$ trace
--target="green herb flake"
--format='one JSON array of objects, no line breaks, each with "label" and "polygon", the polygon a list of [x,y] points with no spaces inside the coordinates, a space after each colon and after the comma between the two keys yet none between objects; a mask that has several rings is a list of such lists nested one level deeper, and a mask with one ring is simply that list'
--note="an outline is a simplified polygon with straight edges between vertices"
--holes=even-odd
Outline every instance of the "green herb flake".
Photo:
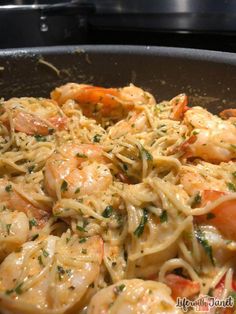
[{"label": "green herb flake", "polygon": [[64,192],[68,190],[68,185],[67,181],[63,180],[61,186],[61,191]]},{"label": "green herb flake", "polygon": [[192,203],[192,207],[194,207],[200,204],[202,200],[200,193],[198,192],[195,196]]},{"label": "green herb flake", "polygon": [[128,165],[127,164],[123,164],[123,167],[124,171],[128,171]]},{"label": "green herb flake", "polygon": [[87,240],[87,238],[81,238],[80,240],[79,238],[79,243],[85,243]]},{"label": "green herb flake", "polygon": [[13,224],[6,224],[7,233],[9,236],[10,232],[11,226]]},{"label": "green herb flake", "polygon": [[76,228],[78,231],[83,232],[87,232],[83,226],[77,225]]},{"label": "green herb flake", "polygon": [[163,223],[168,221],[168,215],[167,210],[163,210],[160,216],[160,222]]},{"label": "green herb flake", "polygon": [[235,179],[236,178],[236,171],[232,173],[232,175]]},{"label": "green herb flake", "polygon": [[12,294],[15,290],[13,289],[9,289],[5,291],[5,294],[8,295]]},{"label": "green herb flake", "polygon": [[43,266],[44,266],[42,259],[42,256],[40,254],[38,257],[39,264]]},{"label": "green herb flake", "polygon": [[12,191],[12,185],[8,185],[5,187],[5,191],[9,193],[10,192]]},{"label": "green herb flake", "polygon": [[59,275],[59,279],[60,281],[65,273],[65,271],[63,267],[58,265],[57,267],[58,277]]},{"label": "green herb flake", "polygon": [[77,153],[76,156],[80,158],[87,158],[87,155],[86,155],[82,153]]},{"label": "green herb flake", "polygon": [[104,218],[108,218],[112,215],[113,209],[114,208],[110,205],[106,207],[102,214],[102,215]]},{"label": "green herb flake", "polygon": [[84,249],[84,247],[81,251],[82,254],[87,254],[87,249]]},{"label": "green herb flake", "polygon": [[71,239],[71,237],[67,237],[66,240],[67,245]]},{"label": "green herb flake", "polygon": [[38,224],[35,218],[34,218],[30,220],[29,221],[29,227],[31,231],[33,227],[33,226],[37,226]]},{"label": "green herb flake", "polygon": [[44,248],[42,251],[43,253],[43,255],[46,259],[49,255],[49,254]]},{"label": "green herb flake", "polygon": [[23,293],[22,289],[23,283],[21,283],[14,289],[15,291],[15,293],[19,295]]},{"label": "green herb flake", "polygon": [[236,145],[232,144],[230,145],[231,149],[232,149],[236,151]]},{"label": "green herb flake", "polygon": [[214,266],[215,264],[213,256],[212,248],[209,244],[208,240],[205,238],[205,234],[198,228],[195,232],[196,238],[198,241],[202,246],[205,252],[211,261]]},{"label": "green herb flake", "polygon": [[236,192],[236,186],[231,182],[227,182],[227,186],[230,191],[235,192]]},{"label": "green herb flake", "polygon": [[206,216],[208,220],[215,218],[215,214],[210,212],[206,214],[208,215]]},{"label": "green herb flake", "polygon": [[146,208],[144,208],[143,211],[143,215],[141,219],[140,223],[136,229],[135,228],[134,234],[135,236],[140,237],[144,231],[145,224],[147,223],[148,219],[148,212]]},{"label": "green herb flake", "polygon": [[28,172],[31,173],[32,173],[35,168],[35,165],[32,165],[28,167]]},{"label": "green herb flake", "polygon": [[39,234],[36,234],[32,236],[31,241],[32,241],[36,240],[39,236]]},{"label": "green herb flake", "polygon": [[236,291],[232,291],[229,293],[229,297],[232,297],[234,301],[234,307],[236,304]]},{"label": "green herb flake", "polygon": [[97,134],[93,137],[93,142],[95,143],[99,143],[101,139],[101,135]]},{"label": "green herb flake", "polygon": [[144,158],[145,159],[148,161],[152,161],[153,159],[153,157],[149,151],[147,151],[143,146],[141,151]]},{"label": "green herb flake", "polygon": [[116,286],[114,288],[114,290],[113,290],[116,295],[118,295],[124,290],[126,286],[124,284],[120,284],[122,285]]},{"label": "green herb flake", "polygon": [[78,188],[75,190],[75,194],[76,194],[80,192],[80,188]]},{"label": "green herb flake", "polygon": [[44,136],[40,135],[36,135],[34,136],[36,141],[39,142],[46,142],[47,140],[48,139]]}]

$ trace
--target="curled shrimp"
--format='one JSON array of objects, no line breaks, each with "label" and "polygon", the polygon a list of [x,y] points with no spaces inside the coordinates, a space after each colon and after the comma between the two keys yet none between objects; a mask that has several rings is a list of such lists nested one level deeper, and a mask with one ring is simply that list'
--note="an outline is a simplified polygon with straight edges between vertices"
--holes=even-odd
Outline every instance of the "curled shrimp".
[{"label": "curled shrimp", "polygon": [[39,226],[43,226],[48,219],[49,217],[49,208],[45,208],[45,209],[38,208],[22,195],[18,193],[16,189],[15,188],[16,185],[11,183],[11,182],[6,179],[0,179],[0,196],[1,204],[12,210],[25,213],[29,218],[34,218],[36,219]]},{"label": "curled shrimp", "polygon": [[13,98],[7,101],[3,102],[3,111],[0,119],[5,125],[9,127],[11,125],[14,129],[16,131],[25,133],[29,135],[47,135],[51,133],[54,129],[60,130],[65,128],[67,121],[67,117],[63,116],[59,108],[55,102],[51,100],[42,98],[37,99],[35,98]]},{"label": "curled shrimp", "polygon": [[122,314],[124,313],[129,314],[144,313],[148,314],[165,313],[179,314],[183,313],[175,306],[174,300],[170,297],[170,289],[165,285],[159,282],[151,281],[145,281],[138,279],[131,279],[129,280],[124,280],[101,290],[92,298],[88,308],[88,314]]},{"label": "curled shrimp", "polygon": [[152,95],[133,85],[132,84],[126,87],[120,88],[109,88],[97,87],[88,85],[72,83],[67,84],[55,89],[51,94],[51,98],[57,102],[60,105],[64,104],[66,101],[71,99],[76,101],[80,106],[85,116],[94,118],[99,119],[102,117],[109,117],[118,120],[126,116],[129,111],[136,106],[140,106],[146,104],[154,104],[155,101]]},{"label": "curled shrimp", "polygon": [[171,288],[173,298],[176,299],[179,297],[183,298],[184,297],[188,298],[192,297],[200,292],[200,285],[197,281],[192,281],[181,276],[170,273],[165,278],[165,282],[167,286]]},{"label": "curled shrimp", "polygon": [[170,100],[170,102],[173,107],[172,111],[170,115],[170,118],[174,120],[182,120],[184,116],[184,113],[190,108],[186,105],[188,104],[188,100],[186,94],[179,94],[179,95]]},{"label": "curled shrimp", "polygon": [[236,118],[236,109],[225,109],[227,110],[223,110],[220,114],[220,117],[223,119]]},{"label": "curled shrimp", "polygon": [[48,160],[45,167],[45,187],[50,196],[60,198],[61,195],[66,198],[75,198],[79,196],[87,194],[88,195],[104,190],[112,183],[112,176],[109,169],[105,163],[105,159],[102,154],[103,151],[101,146],[90,144],[79,144],[65,144],[59,151],[54,153]]},{"label": "curled shrimp", "polygon": [[131,111],[126,118],[118,122],[114,125],[110,127],[108,135],[113,139],[118,138],[127,134],[133,134],[144,131],[149,127],[148,121],[146,115],[144,111],[138,112],[135,111]]},{"label": "curled shrimp", "polygon": [[25,213],[21,212],[14,211],[12,212],[6,209],[0,211],[0,261],[13,251],[19,249],[22,244],[26,242],[29,234],[29,223],[28,218]]},{"label": "curled shrimp", "polygon": [[179,149],[183,151],[186,158],[198,157],[206,161],[214,163],[218,163],[223,161],[227,162],[235,158],[236,158],[236,149],[235,145],[236,141],[236,129],[234,125],[228,121],[225,121],[218,117],[210,113],[206,110],[200,107],[193,107],[185,113],[184,122],[189,127],[192,132],[192,136],[186,141],[181,145]]},{"label": "curled shrimp", "polygon": [[[221,202],[219,205],[214,206],[211,211],[210,214],[206,215],[198,216],[197,221],[204,224],[211,225],[215,226],[221,233],[224,236],[228,239],[236,241],[236,198],[232,199]],[[205,190],[201,192],[201,202],[198,207],[203,207],[210,203],[215,201],[229,194],[228,193],[212,190]]]},{"label": "curled shrimp", "polygon": [[23,245],[21,251],[12,253],[8,255],[0,266],[0,308],[9,313],[22,314],[27,313],[38,314],[42,313],[51,314],[59,314],[68,313],[69,310],[74,313],[80,310],[80,303],[82,299],[89,290],[91,285],[98,277],[103,256],[103,242],[101,238],[97,236],[89,238],[81,238],[68,232],[59,237],[50,235],[35,241],[27,242]]}]

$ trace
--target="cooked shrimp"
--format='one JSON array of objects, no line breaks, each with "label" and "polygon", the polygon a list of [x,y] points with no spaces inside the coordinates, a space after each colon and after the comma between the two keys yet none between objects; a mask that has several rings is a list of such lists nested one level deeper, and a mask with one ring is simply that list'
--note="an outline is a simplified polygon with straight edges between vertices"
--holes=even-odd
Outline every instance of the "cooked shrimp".
[{"label": "cooked shrimp", "polygon": [[191,170],[187,168],[181,168],[178,175],[179,175],[180,184],[182,185],[184,189],[188,194],[188,195],[192,196],[199,192],[200,191],[206,190],[210,187],[215,190],[221,191],[225,191],[227,190],[227,186],[225,181],[224,179],[226,178],[216,178],[212,176],[210,176],[207,172],[207,168],[205,168],[205,173],[204,175],[200,173],[199,174],[198,167],[191,166]]},{"label": "cooked shrimp", "polygon": [[[236,240],[236,198],[229,200],[223,201],[220,205],[216,205],[211,211],[211,215],[204,215],[199,217],[198,220],[203,223],[215,226],[227,239]],[[200,207],[206,206],[209,202],[213,202],[222,197],[226,195],[226,193],[218,191],[210,190],[204,190],[201,194],[201,202]]]},{"label": "cooked shrimp", "polygon": [[109,169],[105,164],[105,159],[102,155],[102,147],[97,145],[89,144],[83,144],[79,145],[75,144],[65,144],[60,150],[60,152],[55,152],[46,163],[45,170],[45,186],[48,193],[52,196],[57,198],[61,193],[64,198],[75,198],[80,195],[96,193],[97,192],[102,191],[107,188],[112,181],[112,176]]},{"label": "cooked shrimp", "polygon": [[109,128],[109,136],[113,139],[118,138],[125,135],[126,134],[132,134],[144,131],[148,128],[148,121],[145,112],[143,111],[139,113],[138,113],[134,111],[130,112],[126,119],[120,121],[113,126]]},{"label": "cooked shrimp", "polygon": [[145,281],[138,279],[132,279],[130,280],[124,280],[101,290],[92,298],[88,308],[88,314],[107,314],[105,313],[114,314],[145,314],[170,313],[181,314],[182,312],[177,308],[176,308],[174,300],[170,297],[170,289],[165,285],[161,283],[153,281]]},{"label": "cooked shrimp", "polygon": [[66,101],[71,99],[76,101],[80,106],[82,110],[84,115],[88,117],[93,117],[99,119],[102,117],[109,117],[118,120],[123,117],[127,115],[128,111],[136,106],[141,106],[145,104],[155,104],[155,101],[152,95],[133,85],[128,86],[123,88],[109,88],[97,87],[88,85],[72,83],[67,84],[55,89],[51,94],[51,98],[57,102],[60,105],[64,104]]},{"label": "cooked shrimp", "polygon": [[179,95],[173,98],[170,102],[173,107],[173,109],[171,113],[170,118],[174,120],[182,120],[183,116],[184,118],[184,113],[190,108],[186,105],[188,104],[188,100],[186,94],[179,94]]},{"label": "cooked shrimp", "polygon": [[200,285],[198,282],[192,281],[190,280],[174,274],[168,274],[165,278],[165,282],[167,286],[171,288],[172,294],[172,296],[175,300],[178,297],[184,298],[183,297],[189,298],[194,296],[200,292]]},{"label": "cooked shrimp", "polygon": [[220,117],[223,119],[236,118],[236,109],[225,109],[227,110],[223,110],[220,114]]},{"label": "cooked shrimp", "polygon": [[185,157],[189,158],[192,157],[198,157],[204,160],[214,163],[218,163],[224,161],[229,161],[234,158],[236,158],[236,149],[235,145],[236,141],[236,129],[234,125],[228,121],[224,121],[220,118],[210,113],[206,110],[200,107],[194,107],[185,113],[184,123],[188,125],[191,130],[193,135],[180,147],[185,153]]},{"label": "cooked shrimp", "polygon": [[26,242],[22,247],[20,252],[11,253],[3,262],[0,266],[0,308],[11,313],[20,314],[30,313],[35,314],[39,313],[58,314],[67,313],[73,306],[73,314],[79,310],[81,300],[89,288],[90,284],[93,284],[99,274],[101,264],[103,255],[103,243],[100,237],[96,236],[87,239],[83,238],[81,239],[74,235],[72,237],[68,231],[61,238],[51,235],[37,241]]},{"label": "cooked shrimp", "polygon": [[8,126],[12,124],[12,126],[16,131],[23,132],[29,135],[49,135],[54,128],[60,130],[65,128],[67,122],[67,118],[61,114],[60,109],[54,101],[46,99],[40,98],[39,99],[33,98],[28,98],[13,98],[3,103],[3,113],[0,119],[4,124]]},{"label": "cooked shrimp", "polygon": [[18,193],[15,189],[14,185],[9,181],[5,179],[0,179],[0,202],[8,208],[15,211],[24,213],[30,218],[34,218],[38,221],[38,225],[41,226],[48,220],[49,216],[49,210],[50,209],[46,208],[44,210],[40,208],[36,208],[31,202]]},{"label": "cooked shrimp", "polygon": [[25,213],[16,211],[12,212],[6,209],[0,212],[0,261],[2,261],[8,254],[17,249],[25,242],[26,242],[29,234],[29,223],[28,218]]}]

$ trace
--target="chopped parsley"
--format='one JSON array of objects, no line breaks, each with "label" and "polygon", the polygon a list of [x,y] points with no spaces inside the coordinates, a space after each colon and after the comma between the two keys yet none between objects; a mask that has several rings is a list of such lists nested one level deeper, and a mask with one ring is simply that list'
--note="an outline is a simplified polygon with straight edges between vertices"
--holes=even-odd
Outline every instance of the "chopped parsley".
[{"label": "chopped parsley", "polygon": [[34,136],[36,141],[39,142],[46,142],[47,140],[48,139],[44,136],[40,135],[36,135]]},{"label": "chopped parsley", "polygon": [[83,232],[87,232],[85,228],[85,227],[78,225],[77,224],[76,228],[78,231]]},{"label": "chopped parsley", "polygon": [[31,173],[32,173],[35,168],[35,165],[32,165],[28,167],[28,172]]},{"label": "chopped parsley", "polygon": [[205,233],[204,235],[203,231],[198,228],[195,232],[196,238],[198,241],[202,246],[206,254],[209,258],[211,261],[214,266],[215,264],[213,256],[212,248],[209,244],[208,240],[205,237]]},{"label": "chopped parsley", "polygon": [[234,150],[236,150],[236,145],[232,144],[229,146]]},{"label": "chopped parsley", "polygon": [[6,193],[7,192],[11,192],[12,190],[12,185],[7,185],[5,188]]},{"label": "chopped parsley", "polygon": [[86,155],[82,153],[77,153],[76,156],[80,158],[87,158],[87,155]]},{"label": "chopped parsley", "polygon": [[122,285],[116,286],[114,288],[114,290],[113,290],[116,295],[118,295],[124,290],[126,286],[124,284],[120,284]]},{"label": "chopped parsley", "polygon": [[195,196],[192,203],[192,207],[194,207],[200,204],[202,200],[200,193],[198,192]]},{"label": "chopped parsley", "polygon": [[236,178],[236,171],[232,173],[232,175],[235,179]]},{"label": "chopped parsley", "polygon": [[141,152],[145,160],[146,159],[148,161],[152,161],[153,159],[153,157],[149,151],[148,151],[143,147],[142,146]]},{"label": "chopped parsley", "polygon": [[68,190],[68,185],[67,181],[63,180],[61,186],[61,191],[64,192]]},{"label": "chopped parsley", "polygon": [[32,236],[31,241],[32,241],[36,240],[39,236],[39,234],[36,234]]},{"label": "chopped parsley", "polygon": [[20,283],[20,284],[15,287],[17,288],[10,289],[5,291],[5,294],[9,295],[15,292],[15,293],[19,295],[23,293],[22,288],[23,283]]},{"label": "chopped parsley", "polygon": [[231,291],[229,294],[229,296],[231,296],[232,297],[234,301],[234,305],[236,305],[236,292],[235,291]]},{"label": "chopped parsley", "polygon": [[65,273],[65,271],[63,267],[58,265],[57,267],[58,277],[59,275],[59,279],[60,281]]},{"label": "chopped parsley", "polygon": [[125,172],[126,171],[128,170],[128,165],[127,164],[123,164],[123,168]]},{"label": "chopped parsley", "polygon": [[49,253],[44,249],[42,250],[43,254],[43,255],[45,258],[49,256]]},{"label": "chopped parsley", "polygon": [[135,228],[134,234],[135,236],[140,237],[144,231],[145,224],[147,223],[148,219],[148,212],[146,208],[144,208],[143,211],[143,215],[141,219],[140,223],[136,229]]},{"label": "chopped parsley", "polygon": [[160,216],[160,222],[163,223],[168,221],[168,215],[167,210],[163,210]]},{"label": "chopped parsley", "polygon": [[35,219],[34,217],[33,219],[29,220],[29,226],[30,230],[34,227],[32,226],[37,226],[38,224],[36,220]]},{"label": "chopped parsley", "polygon": [[108,218],[112,215],[113,209],[114,208],[110,205],[108,205],[105,209],[102,214],[103,217]]},{"label": "chopped parsley", "polygon": [[85,243],[87,240],[87,238],[81,238],[80,240],[79,238],[79,243]]},{"label": "chopped parsley", "polygon": [[87,249],[85,249],[83,248],[81,252],[83,254],[87,254]]},{"label": "chopped parsley", "polygon": [[99,143],[101,139],[101,135],[97,134],[93,137],[93,142],[95,143]]},{"label": "chopped parsley", "polygon": [[38,257],[39,264],[43,266],[44,266],[42,259],[42,256],[40,254]]},{"label": "chopped parsley", "polygon": [[80,188],[78,188],[75,190],[75,194],[76,194],[80,192]]},{"label": "chopped parsley", "polygon": [[235,192],[236,192],[236,186],[231,182],[227,182],[227,186],[230,191]]},{"label": "chopped parsley", "polygon": [[9,236],[10,232],[11,226],[13,224],[6,224],[7,233]]}]

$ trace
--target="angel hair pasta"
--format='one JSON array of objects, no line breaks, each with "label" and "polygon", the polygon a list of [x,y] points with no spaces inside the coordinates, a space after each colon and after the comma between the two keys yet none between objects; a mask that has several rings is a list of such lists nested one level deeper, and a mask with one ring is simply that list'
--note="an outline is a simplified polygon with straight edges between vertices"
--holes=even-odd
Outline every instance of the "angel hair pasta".
[{"label": "angel hair pasta", "polygon": [[[85,313],[90,314],[130,314],[183,313],[175,306],[177,297],[195,300],[200,296],[209,294],[222,299],[236,294],[235,262],[236,240],[236,109],[226,109],[217,117],[201,107],[191,107],[184,93],[168,101],[157,103],[151,94],[133,85],[121,88],[105,88],[73,83],[69,83],[54,90],[50,99],[38,98],[14,98],[1,102],[0,114],[0,308],[2,313],[31,314]],[[229,308],[227,313],[233,313],[233,308]],[[189,312],[194,313],[194,309],[189,307]]]}]

